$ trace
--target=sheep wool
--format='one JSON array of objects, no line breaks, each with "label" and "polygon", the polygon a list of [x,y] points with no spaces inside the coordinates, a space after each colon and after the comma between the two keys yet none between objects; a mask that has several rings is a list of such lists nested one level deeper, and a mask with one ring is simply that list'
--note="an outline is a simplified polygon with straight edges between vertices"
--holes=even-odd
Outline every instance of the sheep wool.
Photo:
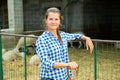
[{"label": "sheep wool", "polygon": [[29,62],[31,66],[32,65],[39,66],[40,64],[40,60],[38,55],[36,54],[31,57]]},{"label": "sheep wool", "polygon": [[24,54],[19,52],[18,49],[14,48],[16,49],[10,50],[4,53],[2,57],[3,61],[13,61],[17,59],[17,57],[23,57]]},{"label": "sheep wool", "polygon": [[[26,46],[28,46],[32,45],[36,43],[36,38],[26,37]],[[24,46],[24,37],[21,37],[18,42],[16,46],[17,50],[18,49]],[[36,36],[32,34],[30,35],[28,36]]]}]

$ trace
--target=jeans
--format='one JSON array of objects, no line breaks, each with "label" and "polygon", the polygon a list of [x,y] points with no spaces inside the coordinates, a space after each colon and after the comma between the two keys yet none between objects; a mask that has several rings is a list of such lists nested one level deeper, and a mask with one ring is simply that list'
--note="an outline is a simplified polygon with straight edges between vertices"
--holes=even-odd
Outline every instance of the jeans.
[{"label": "jeans", "polygon": [[53,80],[55,79],[46,78],[42,78],[39,80]]}]

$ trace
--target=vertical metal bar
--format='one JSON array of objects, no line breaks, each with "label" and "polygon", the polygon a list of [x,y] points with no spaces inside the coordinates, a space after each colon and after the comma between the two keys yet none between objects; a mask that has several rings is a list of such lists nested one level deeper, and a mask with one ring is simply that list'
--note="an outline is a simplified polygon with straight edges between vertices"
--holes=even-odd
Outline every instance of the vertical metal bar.
[{"label": "vertical metal bar", "polygon": [[97,80],[97,42],[95,42],[94,53],[94,80]]},{"label": "vertical metal bar", "polygon": [[[108,69],[110,69],[110,65],[108,59],[109,53],[110,49],[109,51],[109,46],[107,42],[106,43],[106,64],[109,65]],[[108,79],[109,79],[108,76],[109,73],[110,75],[109,70],[107,70],[107,76],[106,74],[107,78]]]},{"label": "vertical metal bar", "polygon": [[2,45],[1,34],[0,37],[0,80],[3,80],[3,74],[2,61]]},{"label": "vertical metal bar", "polygon": [[[115,55],[116,55],[115,59],[116,57],[115,61],[116,63],[119,62],[119,55],[117,55],[119,52],[119,48],[118,50],[119,46],[120,43],[118,42],[117,42],[114,44],[118,47],[115,47]],[[117,75],[116,76],[117,79],[119,76],[119,74],[117,72],[113,74]]]},{"label": "vertical metal bar", "polygon": [[27,72],[26,63],[26,37],[24,37],[24,80],[27,80],[27,73],[26,70]]}]

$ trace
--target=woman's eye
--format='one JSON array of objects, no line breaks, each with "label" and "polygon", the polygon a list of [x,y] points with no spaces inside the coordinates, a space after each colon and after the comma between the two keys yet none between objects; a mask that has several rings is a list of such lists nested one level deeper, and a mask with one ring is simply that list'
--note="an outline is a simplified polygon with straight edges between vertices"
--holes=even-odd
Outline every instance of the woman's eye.
[{"label": "woman's eye", "polygon": [[49,18],[49,20],[54,20],[51,18]]},{"label": "woman's eye", "polygon": [[57,21],[59,19],[54,19]]}]

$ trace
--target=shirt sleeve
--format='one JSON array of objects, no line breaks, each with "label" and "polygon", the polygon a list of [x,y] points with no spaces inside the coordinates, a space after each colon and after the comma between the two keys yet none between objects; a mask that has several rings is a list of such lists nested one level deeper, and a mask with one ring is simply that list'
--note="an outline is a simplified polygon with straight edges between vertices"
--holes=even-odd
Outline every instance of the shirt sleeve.
[{"label": "shirt sleeve", "polygon": [[71,34],[73,33],[65,33],[65,37],[66,37],[68,41],[78,39],[79,40],[83,35],[84,34],[77,33]]},{"label": "shirt sleeve", "polygon": [[39,37],[36,42],[36,51],[38,55],[40,58],[41,62],[41,66],[45,68],[47,68],[53,70],[54,68],[54,61],[50,60],[48,54],[47,55],[48,51],[45,41],[40,39]]}]

